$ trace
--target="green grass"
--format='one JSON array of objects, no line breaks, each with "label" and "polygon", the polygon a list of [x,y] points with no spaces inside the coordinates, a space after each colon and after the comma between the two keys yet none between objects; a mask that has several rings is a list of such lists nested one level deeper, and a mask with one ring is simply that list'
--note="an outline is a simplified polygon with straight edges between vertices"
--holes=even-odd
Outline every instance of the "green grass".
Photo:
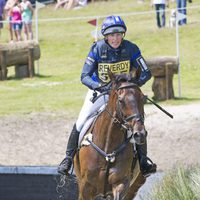
[{"label": "green grass", "polygon": [[177,168],[173,169],[169,171],[164,175],[163,179],[156,184],[151,192],[148,196],[148,200],[199,200],[200,198],[200,170],[199,166],[195,166],[186,167],[180,166]]},{"label": "green grass", "polygon": [[[95,28],[86,22],[94,17],[89,16],[104,16],[119,13],[128,14],[137,12],[152,11],[151,13],[137,15],[123,16],[128,28],[126,38],[138,44],[145,58],[163,55],[176,56],[176,33],[174,28],[157,29],[154,10],[150,6],[150,2],[146,0],[144,4],[137,4],[136,1],[128,0],[124,4],[124,0],[111,0],[109,1],[93,3],[82,9],[69,11],[62,9],[54,11],[54,5],[47,6],[39,11],[39,40],[41,51],[41,58],[39,62],[39,75],[31,79],[24,79],[18,80],[14,78],[14,71],[11,66],[9,69],[9,80],[0,82],[0,115],[35,112],[52,111],[67,111],[76,116],[83,102],[87,88],[80,83],[80,75],[85,58],[93,41],[91,33]],[[199,35],[200,25],[200,8],[196,9],[188,10],[188,25],[180,28],[180,52],[181,72],[182,98],[163,102],[161,103],[176,104],[183,104],[196,101],[200,101],[200,72],[199,59],[200,39]],[[152,98],[153,94],[151,88],[153,78],[143,88],[144,93]],[[9,41],[8,32],[5,27],[2,31],[1,43]],[[174,83],[175,95],[178,97],[178,76],[174,75]],[[74,17],[88,17],[87,19],[71,20],[65,20]],[[44,21],[51,18],[62,19],[66,19],[61,21]],[[200,6],[200,0],[196,0],[191,6]],[[175,6],[173,2],[170,7],[171,9]],[[35,63],[36,71],[38,72],[37,63]],[[169,18],[169,12],[167,12],[167,22]],[[103,18],[99,18],[100,25]]]}]

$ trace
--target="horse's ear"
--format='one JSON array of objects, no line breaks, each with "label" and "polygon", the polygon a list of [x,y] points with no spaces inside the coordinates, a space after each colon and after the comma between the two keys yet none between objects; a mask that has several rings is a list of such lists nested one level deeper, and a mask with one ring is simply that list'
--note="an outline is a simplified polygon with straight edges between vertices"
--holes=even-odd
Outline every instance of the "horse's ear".
[{"label": "horse's ear", "polygon": [[115,79],[115,77],[114,72],[113,74],[109,68],[108,71],[108,75],[111,81],[114,81]]}]

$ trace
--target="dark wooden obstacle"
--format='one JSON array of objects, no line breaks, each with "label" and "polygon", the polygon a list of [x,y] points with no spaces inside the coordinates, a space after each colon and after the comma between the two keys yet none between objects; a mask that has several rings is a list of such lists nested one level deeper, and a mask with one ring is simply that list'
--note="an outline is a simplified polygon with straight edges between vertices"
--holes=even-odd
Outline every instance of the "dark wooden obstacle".
[{"label": "dark wooden obstacle", "polygon": [[[0,200],[78,200],[78,187],[75,175],[63,178],[57,174],[57,167],[53,166],[0,166]],[[139,191],[138,197],[143,197],[142,193],[148,188],[149,184],[148,184]],[[159,178],[161,174],[157,173],[151,176],[151,183],[155,178],[155,176]]]},{"label": "dark wooden obstacle", "polygon": [[165,56],[160,56],[162,57],[157,57],[146,59],[147,64],[149,67],[152,73],[152,75],[154,78],[152,89],[154,93],[154,95],[153,99],[158,100],[163,100],[172,99],[174,98],[173,79],[173,75],[178,73],[178,61],[177,57]]},{"label": "dark wooden obstacle", "polygon": [[0,199],[3,200],[78,200],[78,186],[76,182],[76,178],[74,176],[64,177],[61,178],[57,173],[57,167],[26,167],[20,166],[4,167],[0,166]]},{"label": "dark wooden obstacle", "polygon": [[5,44],[1,44],[0,47],[0,80],[6,80],[7,78],[8,67],[13,66],[15,66],[15,78],[33,77],[35,73],[34,66],[34,61],[39,59],[40,57],[40,48],[38,43],[34,41],[22,41],[24,42],[20,42]]}]

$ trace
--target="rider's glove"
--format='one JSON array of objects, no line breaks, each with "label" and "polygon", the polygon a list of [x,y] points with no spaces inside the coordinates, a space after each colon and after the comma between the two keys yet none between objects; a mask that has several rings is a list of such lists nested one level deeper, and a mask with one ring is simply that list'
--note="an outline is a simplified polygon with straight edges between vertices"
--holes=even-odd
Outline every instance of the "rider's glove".
[{"label": "rider's glove", "polygon": [[101,93],[105,92],[110,90],[111,86],[111,83],[108,83],[108,84],[101,86],[95,89],[97,91]]}]

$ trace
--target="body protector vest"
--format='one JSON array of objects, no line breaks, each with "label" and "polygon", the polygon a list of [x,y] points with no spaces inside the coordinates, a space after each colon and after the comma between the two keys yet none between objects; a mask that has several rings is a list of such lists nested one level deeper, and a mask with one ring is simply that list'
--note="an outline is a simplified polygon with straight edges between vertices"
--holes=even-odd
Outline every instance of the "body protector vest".
[{"label": "body protector vest", "polygon": [[108,74],[108,68],[112,73],[119,74],[124,73],[128,74],[130,72],[135,72],[140,71],[140,74],[138,78],[138,82],[140,86],[142,85],[151,78],[151,73],[147,66],[145,61],[141,54],[139,48],[134,44],[124,39],[118,49],[113,48],[103,39],[93,44],[84,64],[81,76],[82,83],[91,89],[95,89],[99,87],[100,84],[104,83],[108,83],[110,80]]}]

